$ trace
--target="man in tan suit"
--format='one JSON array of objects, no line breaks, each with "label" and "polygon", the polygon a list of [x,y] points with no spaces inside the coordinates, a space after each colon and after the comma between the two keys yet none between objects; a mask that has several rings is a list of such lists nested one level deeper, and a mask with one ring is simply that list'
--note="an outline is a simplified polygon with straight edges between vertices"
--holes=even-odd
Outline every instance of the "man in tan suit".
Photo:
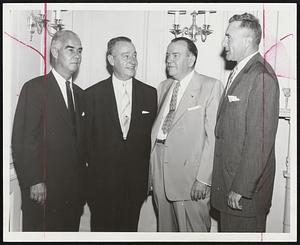
[{"label": "man in tan suit", "polygon": [[158,92],[159,112],[152,129],[152,147],[150,165],[149,190],[152,190],[156,208],[158,221],[158,231],[168,232],[177,231],[185,232],[192,231],[197,232],[201,231],[205,232],[210,230],[209,200],[215,138],[214,131],[217,110],[220,98],[223,91],[223,86],[218,80],[200,74],[194,71],[198,53],[197,48],[192,41],[183,37],[172,39],[167,49],[166,58],[166,65],[169,78],[159,85]]}]

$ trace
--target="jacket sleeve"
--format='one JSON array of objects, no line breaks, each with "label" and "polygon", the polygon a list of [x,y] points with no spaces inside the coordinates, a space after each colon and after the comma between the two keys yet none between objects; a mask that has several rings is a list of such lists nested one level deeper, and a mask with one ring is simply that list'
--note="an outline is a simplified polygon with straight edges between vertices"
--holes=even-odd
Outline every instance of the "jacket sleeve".
[{"label": "jacket sleeve", "polygon": [[246,116],[246,127],[245,138],[243,146],[241,161],[239,167],[232,184],[231,188],[234,192],[238,193],[247,198],[251,198],[262,175],[266,168],[267,161],[274,146],[278,122],[279,106],[279,91],[277,79],[271,76],[270,74],[263,71],[253,78],[255,81],[249,95]]},{"label": "jacket sleeve", "polygon": [[211,179],[213,164],[214,155],[215,139],[214,131],[216,122],[216,117],[219,104],[220,100],[223,90],[223,86],[220,81],[216,80],[214,85],[209,99],[206,106],[204,124],[206,136],[204,144],[204,148],[202,152],[199,166],[197,176],[197,180],[208,185],[211,185]]},{"label": "jacket sleeve", "polygon": [[15,168],[21,188],[28,188],[31,186],[44,181],[45,161],[46,152],[44,151],[45,147],[43,147],[46,136],[42,133],[46,131],[46,124],[44,115],[47,111],[45,100],[43,100],[42,91],[33,87],[26,83],[23,87],[20,94],[15,114],[13,127],[12,140],[12,154]]}]

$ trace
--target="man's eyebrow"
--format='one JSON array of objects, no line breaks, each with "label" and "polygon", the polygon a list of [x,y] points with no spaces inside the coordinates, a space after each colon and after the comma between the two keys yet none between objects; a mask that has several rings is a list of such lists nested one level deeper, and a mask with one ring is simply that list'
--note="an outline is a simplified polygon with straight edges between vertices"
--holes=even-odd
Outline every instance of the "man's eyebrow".
[{"label": "man's eyebrow", "polygon": [[[68,45],[65,47],[66,49],[70,48],[75,49],[75,47],[70,45]],[[81,47],[77,49],[81,50],[84,48]]]},{"label": "man's eyebrow", "polygon": [[226,33],[225,34],[226,37],[230,37],[230,34]]}]

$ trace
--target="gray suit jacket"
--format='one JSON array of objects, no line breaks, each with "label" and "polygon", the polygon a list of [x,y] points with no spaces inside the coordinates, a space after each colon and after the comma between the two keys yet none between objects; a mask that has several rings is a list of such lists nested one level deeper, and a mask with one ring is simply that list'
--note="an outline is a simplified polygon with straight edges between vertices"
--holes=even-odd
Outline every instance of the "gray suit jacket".
[{"label": "gray suit jacket", "polygon": [[[276,76],[270,65],[262,58],[260,54],[253,56],[237,76],[229,89],[227,95],[222,97],[218,111],[215,133],[216,137],[211,201],[213,206],[217,209],[234,215],[251,217],[260,213],[265,213],[270,209],[272,195],[275,170],[275,138],[278,124],[279,106],[279,88]],[[227,195],[231,190],[242,195],[241,204],[243,207],[243,211],[233,210],[227,206]],[[240,100],[230,102],[228,95],[235,96]]]},{"label": "gray suit jacket", "polygon": [[[214,141],[215,143],[214,130],[217,110],[219,102],[223,89],[221,82],[215,79],[199,74],[196,71],[185,91],[176,111],[175,117],[165,143],[164,178],[165,189],[167,197],[170,201],[190,200],[190,193],[192,185],[196,178],[205,183],[210,184],[212,171],[213,161]],[[164,110],[168,103],[164,103],[167,95],[172,92],[170,89],[174,79],[167,79],[160,84],[158,89],[159,107],[159,112],[152,129],[152,142],[151,167],[153,163],[152,157],[155,146],[155,142],[162,119]]]}]

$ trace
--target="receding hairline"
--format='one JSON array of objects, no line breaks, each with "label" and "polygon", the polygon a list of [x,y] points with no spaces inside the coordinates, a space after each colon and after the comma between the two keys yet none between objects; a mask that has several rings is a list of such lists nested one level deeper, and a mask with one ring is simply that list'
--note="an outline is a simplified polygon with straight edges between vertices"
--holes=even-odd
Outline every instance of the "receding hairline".
[{"label": "receding hairline", "polygon": [[77,39],[81,44],[81,41],[78,35],[72,31],[68,30],[61,30],[63,31],[58,31],[53,37],[51,43],[51,47],[59,45],[61,45],[66,42],[66,40],[73,38]]}]

